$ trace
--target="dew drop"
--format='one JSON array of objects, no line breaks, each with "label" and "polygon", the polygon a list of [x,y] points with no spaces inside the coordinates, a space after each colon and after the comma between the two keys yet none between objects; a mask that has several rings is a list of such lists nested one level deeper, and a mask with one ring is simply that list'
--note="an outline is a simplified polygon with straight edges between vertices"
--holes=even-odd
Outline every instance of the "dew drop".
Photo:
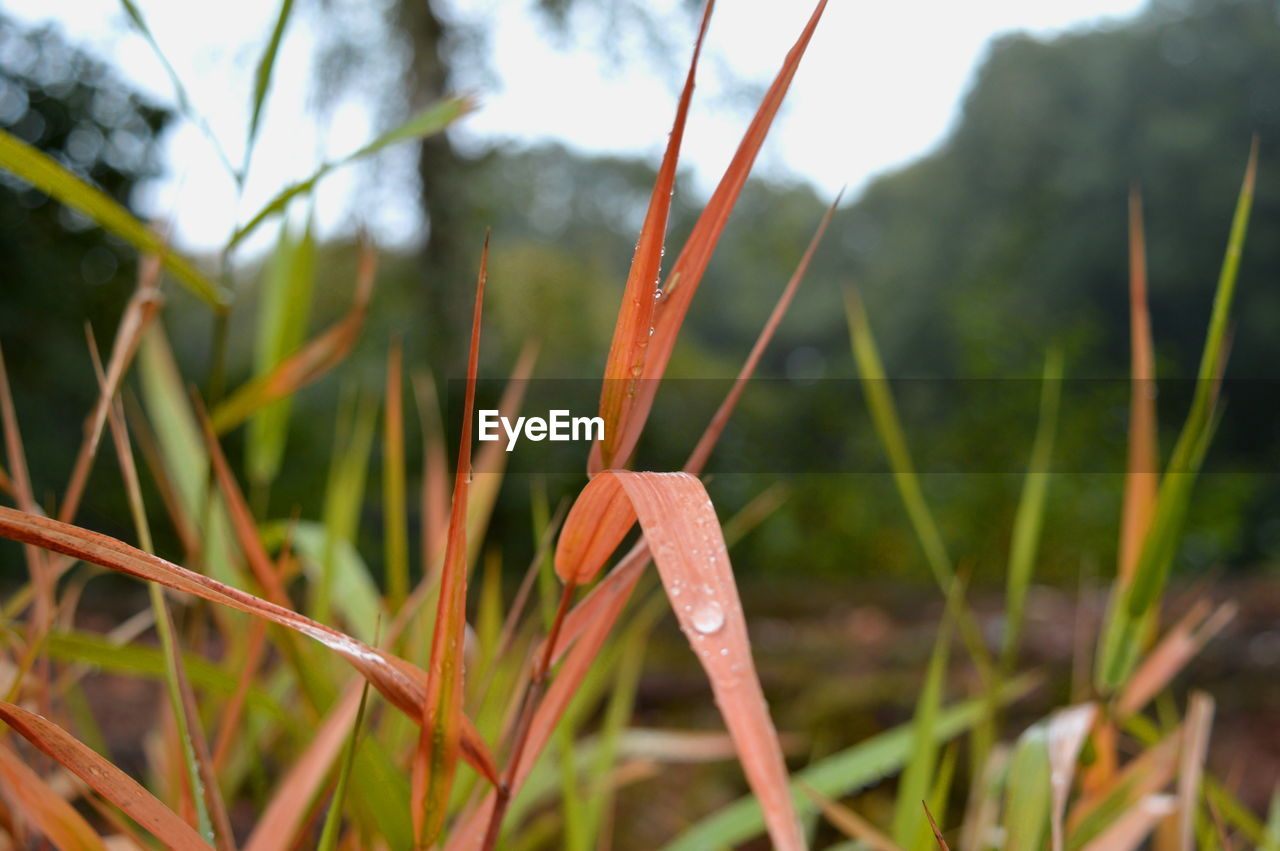
[{"label": "dew drop", "polygon": [[705,635],[716,633],[723,628],[725,621],[724,613],[718,604],[713,602],[704,604],[697,609],[692,615],[692,625],[696,631]]},{"label": "dew drop", "polygon": [[635,377],[640,377],[643,371],[641,366],[637,365],[631,368],[631,374]]}]

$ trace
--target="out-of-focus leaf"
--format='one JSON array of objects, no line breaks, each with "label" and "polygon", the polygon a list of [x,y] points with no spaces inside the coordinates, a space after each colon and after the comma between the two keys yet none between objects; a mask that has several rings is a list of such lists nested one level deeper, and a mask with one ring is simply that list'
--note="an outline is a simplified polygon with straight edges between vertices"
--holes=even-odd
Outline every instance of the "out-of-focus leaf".
[{"label": "out-of-focus leaf", "polygon": [[325,163],[309,177],[283,189],[233,234],[227,246],[228,250],[233,249],[270,217],[283,212],[293,198],[311,191],[320,180],[336,169],[374,154],[394,144],[433,135],[442,131],[451,123],[474,109],[476,104],[468,97],[450,97],[426,108],[398,127],[380,136],[360,149],[337,160]]},{"label": "out-of-focus leaf", "polygon": [[1063,851],[1065,844],[1065,834],[1063,819],[1080,751],[1097,715],[1097,704],[1087,703],[1056,711],[1046,722],[1046,735],[1047,753],[1050,772],[1051,801],[1050,824],[1051,846],[1054,851]]},{"label": "out-of-focus leaf", "polygon": [[182,81],[150,29],[140,9],[133,0],[121,0],[121,4],[127,16],[135,28],[148,44],[163,68],[172,86],[181,112],[198,127],[214,148],[217,155],[229,174],[239,183],[243,182],[244,174],[235,171],[219,140],[206,120],[196,109]]},{"label": "out-of-focus leaf", "polygon": [[[937,767],[938,738],[935,729],[942,703],[949,658],[952,624],[951,617],[946,617],[941,625],[930,657],[924,682],[918,697],[912,723],[912,740],[911,755],[900,780],[893,815],[891,833],[895,843],[910,851],[925,851],[931,843],[927,822],[919,804],[926,799]],[[962,583],[954,583],[952,594],[961,594]]]},{"label": "out-of-focus leaf", "polygon": [[35,746],[74,774],[136,821],[140,825],[172,849],[205,849],[209,847],[190,826],[156,799],[145,789],[110,762],[79,742],[58,726],[17,706],[0,701],[0,719]]},{"label": "out-of-focus leaf", "polygon": [[1195,848],[1195,817],[1201,796],[1201,786],[1214,712],[1214,699],[1204,692],[1196,691],[1191,694],[1186,715],[1184,740],[1180,758],[1176,805],[1178,813],[1178,831],[1180,846],[1185,851]]},{"label": "out-of-focus leaf", "polygon": [[1169,795],[1148,795],[1138,801],[1121,814],[1095,839],[1083,846],[1083,851],[1130,851],[1139,847],[1155,826],[1163,819],[1174,813],[1176,807],[1173,797]]},{"label": "out-of-focus leaf", "polygon": [[388,353],[384,407],[384,420],[382,453],[383,463],[383,495],[385,570],[387,594],[393,611],[403,604],[409,589],[408,526],[405,475],[405,448],[403,406],[403,356],[401,342],[397,340]]},{"label": "out-of-focus leaf", "polygon": [[817,804],[825,818],[845,836],[858,841],[861,845],[874,851],[901,851],[900,847],[871,823],[851,809],[825,796],[803,782],[797,781],[796,785]]},{"label": "out-of-focus leaf", "polygon": [[22,813],[50,842],[63,851],[106,851],[106,847],[100,838],[73,806],[56,792],[5,744],[0,743],[0,789],[13,811]]},{"label": "out-of-focus leaf", "polygon": [[1037,723],[1023,733],[1016,746],[1009,764],[1004,819],[1006,838],[1003,847],[1009,851],[1037,851],[1042,847],[1050,820],[1051,798],[1050,767],[1045,725]]},{"label": "out-of-focus leaf", "polygon": [[1001,657],[1003,670],[1010,670],[1016,663],[1020,640],[1026,594],[1033,574],[1038,553],[1051,475],[1050,471],[1057,421],[1063,366],[1061,352],[1053,349],[1046,359],[1043,376],[1038,424],[1030,461],[1016,512],[1011,541],[1006,590],[1005,631]]},{"label": "out-of-focus leaf", "polygon": [[107,417],[109,408],[133,359],[145,331],[162,303],[157,286],[160,270],[158,258],[148,254],[140,265],[138,285],[125,307],[114,338],[110,357],[95,405],[86,424],[85,435],[75,461],[63,503],[59,508],[58,519],[68,522],[73,520],[80,503]]},{"label": "out-of-focus leaf", "polygon": [[247,173],[248,165],[258,133],[263,106],[271,84],[271,80],[280,45],[293,5],[293,0],[282,0],[281,6],[268,41],[258,62],[255,72],[250,122],[248,130],[244,162],[240,173]]},{"label": "out-of-focus leaf", "polygon": [[1137,712],[1169,684],[1172,680],[1211,638],[1219,632],[1235,616],[1237,608],[1234,603],[1226,602],[1211,612],[1207,601],[1201,601],[1173,626],[1141,663],[1127,681],[1116,705],[1117,714],[1122,718]]},{"label": "out-of-focus leaf", "polygon": [[1265,851],[1280,851],[1280,786],[1272,793],[1262,846]]},{"label": "out-of-focus leaf", "polygon": [[345,358],[357,340],[364,321],[372,291],[377,268],[376,254],[366,245],[362,245],[352,306],[343,318],[280,362],[267,374],[255,377],[239,388],[213,410],[212,421],[217,434],[225,433],[267,406],[291,395],[321,377]]},{"label": "out-of-focus leaf", "polygon": [[1244,242],[1253,201],[1257,166],[1258,145],[1255,137],[1236,207],[1215,296],[1191,407],[1172,454],[1167,474],[1162,478],[1150,529],[1143,541],[1131,582],[1116,587],[1099,647],[1098,686],[1104,692],[1111,692],[1121,687],[1135,666],[1152,612],[1161,597],[1174,556],[1193,487],[1217,421],[1217,393],[1227,356],[1226,336]]},{"label": "out-of-focus leaf", "polygon": [[[376,428],[377,406],[372,398],[361,394],[353,400],[349,418],[346,411],[341,412],[324,496],[323,525],[326,533],[321,561],[321,569],[312,603],[314,616],[319,620],[328,622],[331,609],[335,604],[335,586],[339,580],[338,547],[348,545],[354,550],[364,498],[369,460]],[[348,583],[371,579],[363,569],[358,577],[346,579]],[[353,569],[350,559],[342,569]]]},{"label": "out-of-focus leaf", "polygon": [[[267,376],[301,345],[307,326],[314,283],[315,245],[311,223],[309,219],[301,236],[295,239],[287,226],[282,227],[278,243],[262,282],[254,363],[255,375],[261,378]],[[245,464],[249,480],[261,489],[272,483],[278,473],[285,446],[292,401],[287,395],[264,407],[250,418],[247,435]],[[287,7],[293,0],[286,0]]]},{"label": "out-of-focus leaf", "polygon": [[0,129],[0,168],[6,169],[62,203],[75,209],[136,248],[140,252],[161,257],[165,266],[177,280],[215,309],[224,310],[227,304],[227,294],[211,282],[188,261],[170,250],[158,236],[113,199],[67,169],[51,157]]},{"label": "out-of-focus leaf", "polygon": [[276,521],[263,525],[261,532],[264,544],[273,548],[283,543],[292,528],[293,544],[305,573],[313,583],[319,583],[324,569],[324,560],[332,545],[333,570],[332,599],[333,611],[363,640],[370,640],[375,633],[382,608],[376,583],[366,563],[353,543],[347,539],[329,543],[327,531],[322,524],[311,521]]},{"label": "out-of-focus leaf", "polygon": [[1154,351],[1147,295],[1147,269],[1141,197],[1135,186],[1129,197],[1130,262],[1129,275],[1131,364],[1131,390],[1126,475],[1119,550],[1118,575],[1125,586],[1131,581],[1142,543],[1149,530],[1155,506],[1159,481],[1158,466],[1159,462],[1155,383]]},{"label": "out-of-focus leaf", "polygon": [[[800,789],[798,783],[802,782],[828,797],[834,798],[852,794],[900,770],[912,754],[912,725],[905,724],[874,736],[850,748],[820,760],[797,773],[792,785],[792,797],[802,818],[816,812],[816,806]],[[699,851],[710,848],[732,847],[757,836],[764,828],[763,815],[755,798],[749,795],[729,805],[685,830],[665,847],[666,851]],[[940,713],[934,731],[939,742],[949,740],[973,726],[986,713],[986,698],[980,698],[949,707]],[[1001,703],[1009,702],[1025,694],[1033,684],[1032,680],[1023,678],[1005,684],[998,697]]]}]

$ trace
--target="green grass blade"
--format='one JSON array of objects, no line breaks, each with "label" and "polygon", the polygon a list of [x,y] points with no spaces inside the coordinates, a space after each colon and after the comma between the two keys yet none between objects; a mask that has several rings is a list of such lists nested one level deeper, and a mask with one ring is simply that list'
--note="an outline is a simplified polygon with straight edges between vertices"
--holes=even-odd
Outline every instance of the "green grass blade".
[{"label": "green grass blade", "polygon": [[244,174],[235,170],[218,139],[205,119],[195,108],[181,79],[156,40],[138,6],[131,0],[121,0],[121,4],[131,23],[148,44],[162,66],[171,83],[181,112],[198,127],[210,142],[223,165],[239,185],[243,182]]},{"label": "green grass blade", "polygon": [[1028,729],[1020,738],[1010,762],[1006,783],[1007,793],[1005,805],[1004,826],[1006,833],[1004,848],[1008,851],[1040,851],[1048,831],[1051,799],[1049,760],[1044,726],[1037,724]]},{"label": "green grass blade", "polygon": [[[913,742],[912,725],[906,724],[872,737],[850,748],[816,762],[793,776],[792,795],[799,817],[806,818],[817,812],[817,806],[799,785],[806,784],[829,798],[845,797],[899,771],[911,757]],[[698,822],[665,846],[665,851],[700,851],[711,848],[733,847],[764,833],[763,815],[754,796],[746,796]],[[947,741],[970,729],[984,717],[987,711],[986,698],[979,698],[949,707],[940,713],[933,728],[937,743]],[[1003,703],[1011,702],[1027,692],[1034,683],[1030,678],[1020,678],[1003,687],[999,696]]]},{"label": "green grass blade", "polygon": [[[268,375],[287,357],[295,352],[303,342],[309,317],[315,277],[315,244],[311,222],[308,221],[302,236],[294,240],[287,226],[282,228],[279,241],[263,283],[255,352],[255,373],[260,378]],[[246,466],[250,482],[258,489],[266,489],[278,474],[285,447],[292,400],[287,396],[269,404],[254,414],[249,421],[246,449]]]},{"label": "green grass blade", "polygon": [[1226,364],[1226,333],[1254,195],[1258,146],[1255,138],[1236,205],[1225,254],[1215,292],[1214,305],[1197,376],[1197,384],[1190,409],[1170,459],[1168,471],[1161,481],[1151,527],[1141,547],[1132,582],[1126,587],[1117,589],[1103,633],[1098,668],[1100,690],[1112,692],[1126,680],[1137,661],[1150,615],[1162,595],[1177,548],[1193,486],[1203,462],[1219,414],[1216,403],[1217,386]]},{"label": "green grass blade", "polygon": [[854,355],[874,425],[890,464],[896,487],[929,565],[939,585],[945,592],[950,584],[954,569],[933,516],[926,503],[889,387],[887,379],[863,304],[856,290],[850,289],[846,291],[846,306]]},{"label": "green grass blade", "polygon": [[1006,627],[1001,656],[1001,669],[1008,672],[1016,664],[1026,595],[1034,569],[1039,547],[1051,474],[1050,469],[1057,424],[1063,366],[1061,352],[1053,349],[1045,360],[1038,424],[1027,474],[1017,509],[1011,542],[1006,595]]},{"label": "green grass blade", "polygon": [[269,89],[276,60],[285,29],[293,7],[293,0],[283,0],[270,37],[255,70],[253,98],[245,151],[241,174],[246,175],[258,133],[264,104]]},{"label": "green grass blade", "polygon": [[378,406],[369,398],[354,399],[349,434],[338,434],[338,444],[332,460],[324,501],[323,520],[326,535],[321,564],[322,570],[314,603],[315,618],[323,623],[328,621],[338,583],[344,581],[338,573],[351,568],[350,560],[339,559],[339,550],[345,543],[354,546],[358,531],[370,454],[375,431]]},{"label": "green grass blade", "polygon": [[1280,787],[1273,792],[1270,802],[1265,832],[1262,842],[1263,851],[1280,851]]},{"label": "green grass blade", "polygon": [[359,705],[345,749],[343,760],[317,847],[319,851],[334,851],[337,846],[338,836],[341,825],[341,815],[349,778],[352,772],[359,736],[365,713],[370,684],[366,679],[363,687]]},{"label": "green grass blade", "polygon": [[317,183],[334,170],[374,154],[394,144],[433,135],[442,131],[451,123],[474,109],[474,103],[467,97],[450,97],[430,106],[398,127],[384,134],[358,150],[338,160],[325,163],[308,178],[285,187],[233,234],[227,246],[228,251],[233,249],[266,220],[284,210],[293,198],[311,191]]},{"label": "green grass blade", "polygon": [[927,850],[932,839],[920,802],[926,800],[935,774],[939,738],[936,731],[948,666],[952,624],[951,617],[945,617],[941,626],[930,658],[924,683],[919,695],[911,728],[912,741],[910,757],[899,784],[891,828],[891,834],[896,844],[909,851]]},{"label": "green grass blade", "polygon": [[293,550],[300,558],[305,576],[318,586],[322,583],[327,559],[331,572],[332,612],[341,618],[353,635],[366,641],[371,641],[382,613],[378,588],[366,563],[353,542],[348,539],[331,540],[325,525],[312,521],[273,521],[260,527],[264,544],[269,548],[279,547],[291,533]]},{"label": "green grass blade", "polygon": [[0,166],[62,203],[77,210],[142,252],[161,256],[165,266],[177,280],[214,308],[223,309],[227,303],[227,294],[220,288],[212,283],[187,260],[169,250],[159,237],[116,201],[63,166],[53,158],[0,129]]}]

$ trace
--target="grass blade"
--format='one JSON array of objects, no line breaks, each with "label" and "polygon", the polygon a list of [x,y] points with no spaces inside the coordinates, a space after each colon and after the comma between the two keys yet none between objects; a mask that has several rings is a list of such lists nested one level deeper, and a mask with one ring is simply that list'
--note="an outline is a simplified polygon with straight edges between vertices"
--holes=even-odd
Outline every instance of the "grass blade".
[{"label": "grass blade", "polygon": [[79,211],[107,230],[132,245],[141,253],[159,256],[165,266],[177,280],[210,306],[220,311],[226,309],[228,296],[222,289],[212,283],[187,260],[169,250],[162,240],[125,208],[105,193],[74,174],[51,157],[0,129],[0,166],[62,203]]},{"label": "grass blade", "polygon": [[1051,792],[1050,829],[1052,851],[1065,851],[1065,833],[1063,820],[1079,754],[1097,715],[1097,704],[1087,703],[1057,711],[1048,719],[1046,732]]},{"label": "grass blade", "polygon": [[1007,673],[1016,664],[1026,595],[1033,574],[1038,553],[1051,475],[1050,469],[1057,424],[1063,365],[1060,351],[1052,350],[1046,359],[1042,383],[1038,424],[1027,474],[1017,508],[1011,541],[1006,590],[1006,627],[1001,655],[1002,670]]},{"label": "grass blade", "polygon": [[1006,838],[1002,847],[1008,851],[1037,851],[1042,847],[1050,821],[1051,797],[1050,767],[1046,727],[1042,724],[1036,724],[1023,733],[1016,746],[1009,765],[1004,823]]},{"label": "grass blade", "polygon": [[1143,841],[1159,822],[1175,812],[1176,805],[1171,795],[1150,795],[1141,799],[1113,821],[1108,828],[1095,839],[1083,846],[1083,851],[1131,851],[1140,847]]},{"label": "grass blade", "polygon": [[[747,779],[762,802],[774,847],[789,849],[805,846],[787,787],[787,773],[775,727],[770,719],[751,655],[745,620],[715,513],[700,481],[687,473],[665,474],[610,471],[593,478],[567,517],[561,540],[576,542],[576,529],[597,525],[596,508],[604,504],[615,530],[619,524],[614,509],[623,496],[642,528],[678,620],[706,672],[725,722],[737,747]],[[578,551],[576,544],[567,556],[557,551],[557,572],[577,575],[569,558]],[[593,557],[598,549],[586,549]]]},{"label": "grass blade", "polygon": [[391,610],[395,611],[403,604],[409,590],[409,576],[407,510],[405,475],[405,447],[403,409],[402,345],[398,339],[389,352],[387,361],[383,441],[383,493],[384,539],[387,593]]},{"label": "grass blade", "polygon": [[[946,615],[939,630],[929,661],[924,682],[920,692],[911,726],[912,732],[911,756],[899,782],[890,832],[896,844],[906,849],[927,849],[930,844],[926,821],[922,819],[919,804],[928,797],[930,785],[936,773],[938,744],[935,728],[943,700],[952,631],[952,618]],[[963,582],[953,583],[953,595],[963,595]]]},{"label": "grass blade", "polygon": [[243,182],[244,175],[235,170],[216,136],[206,120],[196,110],[180,78],[155,38],[139,8],[133,0],[121,0],[121,4],[127,16],[135,28],[148,44],[161,64],[172,85],[179,107],[183,114],[197,126],[213,146],[217,155],[224,166],[238,184]]},{"label": "grass blade", "polygon": [[625,465],[626,456],[617,457],[618,441],[622,425],[626,422],[635,399],[636,384],[644,373],[644,364],[652,333],[657,289],[678,159],[703,43],[715,1],[707,0],[674,120],[633,256],[606,363],[599,410],[604,422],[603,440],[592,448],[592,471]]},{"label": "grass blade", "polygon": [[352,770],[360,731],[364,717],[367,702],[369,682],[366,680],[362,689],[360,701],[345,749],[345,756],[317,846],[320,851],[333,851],[337,846],[341,817],[341,812],[345,798],[347,783]]},{"label": "grass blade", "polygon": [[1190,696],[1185,723],[1185,737],[1180,759],[1176,802],[1179,845],[1181,851],[1192,851],[1195,847],[1195,817],[1201,796],[1201,785],[1215,707],[1213,698],[1204,692],[1195,691]]},{"label": "grass blade", "polygon": [[1155,506],[1159,481],[1158,468],[1159,463],[1155,384],[1154,352],[1147,294],[1147,270],[1141,196],[1136,188],[1131,191],[1129,203],[1130,260],[1129,283],[1130,307],[1131,387],[1127,461],[1119,554],[1118,574],[1125,586],[1131,581],[1143,540],[1149,531]]},{"label": "grass blade", "polygon": [[335,161],[325,163],[309,177],[283,189],[233,234],[227,245],[228,252],[233,249],[269,218],[284,211],[293,198],[311,191],[317,183],[334,170],[374,154],[394,144],[426,137],[443,131],[448,125],[474,109],[475,103],[467,97],[451,97],[429,106],[398,127],[383,134],[362,148]]},{"label": "grass blade", "polygon": [[853,810],[825,796],[807,784],[797,781],[799,787],[820,809],[824,817],[845,836],[861,843],[873,851],[901,851],[901,848],[872,824]]},{"label": "grass blade", "polygon": [[345,358],[357,340],[366,315],[377,270],[377,257],[371,248],[362,244],[352,306],[343,318],[279,363],[269,373],[254,378],[239,388],[213,410],[212,420],[216,433],[223,434],[267,406],[292,395],[321,377]]},{"label": "grass blade", "polygon": [[1162,594],[1176,550],[1193,485],[1203,461],[1216,422],[1217,390],[1227,359],[1226,334],[1256,183],[1258,144],[1255,137],[1237,201],[1227,246],[1215,293],[1213,309],[1201,359],[1192,405],[1169,461],[1169,472],[1161,481],[1150,530],[1144,539],[1130,585],[1117,587],[1099,648],[1098,685],[1103,692],[1112,692],[1122,685],[1135,665],[1150,613]]},{"label": "grass blade", "polygon": [[[806,817],[816,812],[816,805],[798,788],[801,782],[832,798],[848,795],[875,783],[901,769],[911,756],[913,736],[911,724],[904,724],[823,759],[798,772],[792,783],[792,794],[799,815]],[[710,848],[732,847],[752,839],[764,829],[763,813],[754,797],[748,796],[725,807],[687,829],[664,847],[665,851],[699,851]],[[974,726],[987,712],[987,698],[983,697],[949,707],[939,714],[934,730],[938,743],[948,741]],[[999,695],[1000,702],[1011,702],[1030,690],[1034,681],[1025,678],[1006,684]]]},{"label": "grass blade", "polygon": [[1128,679],[1117,701],[1116,714],[1122,718],[1136,713],[1169,684],[1172,680],[1212,637],[1218,633],[1235,616],[1237,609],[1234,603],[1225,603],[1210,613],[1208,603],[1196,605],[1177,623],[1168,632]]},{"label": "grass blade", "polygon": [[268,41],[255,69],[254,86],[251,114],[241,175],[246,175],[254,146],[258,134],[263,106],[271,84],[271,80],[280,45],[293,5],[293,0],[282,0],[281,6]]},{"label": "grass blade", "polygon": [[0,701],[0,719],[35,746],[74,774],[132,818],[147,831],[173,849],[205,849],[209,847],[194,830],[129,776],[56,725],[15,705]]},{"label": "grass blade", "polygon": [[[293,238],[287,226],[281,228],[280,238],[263,281],[255,350],[255,375],[264,379],[300,347],[303,341],[309,316],[315,276],[315,242],[309,219],[300,238]],[[285,447],[292,401],[289,395],[285,395],[263,408],[251,417],[246,440],[246,468],[249,479],[265,499],[265,491],[278,473]]]},{"label": "grass blade", "polygon": [[[0,537],[31,544],[148,581],[157,583],[276,623],[315,640],[345,658],[399,709],[415,720],[422,716],[426,675],[422,670],[402,659],[370,646],[346,634],[204,575],[193,572],[101,534],[46,518],[0,506]],[[488,757],[487,748],[472,728],[464,722],[462,753],[482,775],[493,778],[492,759]]]},{"label": "grass blade", "polygon": [[92,828],[72,805],[54,790],[5,744],[0,743],[0,790],[12,808],[32,823],[54,846],[65,851],[106,851],[106,846]]},{"label": "grass blade", "polygon": [[[789,52],[744,135],[730,163],[675,262],[653,312],[653,329],[643,367],[643,379],[636,388],[636,396],[626,421],[620,423],[612,458],[614,466],[621,466],[631,455],[648,418],[659,383],[664,374],[685,316],[720,237],[825,8],[827,0],[819,0],[809,20]],[[606,465],[593,465],[597,470]]]},{"label": "grass blade", "polygon": [[423,707],[422,728],[412,766],[412,809],[416,843],[423,847],[433,844],[443,825],[447,813],[459,749],[463,695],[463,656],[466,620],[467,576],[467,514],[471,475],[472,430],[484,290],[487,274],[488,242],[486,238],[480,262],[472,324],[464,412],[451,509]]}]

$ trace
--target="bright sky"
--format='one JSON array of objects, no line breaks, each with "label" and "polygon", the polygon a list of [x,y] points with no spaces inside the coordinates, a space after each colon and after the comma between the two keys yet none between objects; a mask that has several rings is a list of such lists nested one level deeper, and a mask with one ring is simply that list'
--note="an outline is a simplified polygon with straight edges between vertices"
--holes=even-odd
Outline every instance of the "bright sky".
[{"label": "bright sky", "polygon": [[[1144,4],[1137,0],[895,0],[890,2],[831,0],[758,165],[764,173],[809,179],[829,198],[845,183],[856,191],[869,177],[926,152],[944,136],[992,36],[1018,28],[1044,34],[1133,14]],[[478,88],[484,105],[457,130],[457,138],[467,145],[507,139],[525,143],[554,139],[586,151],[639,154],[657,160],[670,125],[682,73],[639,50],[627,51],[620,66],[600,56],[599,22],[589,19],[577,46],[565,44],[528,12],[529,0],[439,0],[453,18],[489,27],[492,76]],[[165,139],[166,178],[149,188],[142,200],[147,213],[173,222],[176,241],[189,249],[212,248],[224,241],[233,221],[249,215],[286,182],[308,177],[320,160],[356,149],[379,131],[375,99],[348,98],[327,113],[322,126],[313,107],[312,55],[317,38],[303,0],[285,38],[244,198],[237,203],[235,188],[209,142],[190,122],[182,122]],[[270,31],[278,4],[264,0],[220,0],[214,3],[135,0],[198,107],[236,164],[243,153],[254,65]],[[812,9],[803,0],[720,0],[713,18],[682,157],[704,193],[716,182],[750,116],[750,109],[727,95],[732,77],[764,89]],[[339,172],[322,182],[315,209],[322,236],[361,222],[386,242],[408,243],[421,232],[407,150],[381,159],[375,168]],[[118,66],[126,77],[164,103],[175,101],[161,66],[113,0],[6,0],[6,12],[26,21],[55,21],[73,41]],[[687,60],[696,22],[672,0],[654,0],[679,64]],[[371,75],[368,87],[391,84],[384,72]]]}]

